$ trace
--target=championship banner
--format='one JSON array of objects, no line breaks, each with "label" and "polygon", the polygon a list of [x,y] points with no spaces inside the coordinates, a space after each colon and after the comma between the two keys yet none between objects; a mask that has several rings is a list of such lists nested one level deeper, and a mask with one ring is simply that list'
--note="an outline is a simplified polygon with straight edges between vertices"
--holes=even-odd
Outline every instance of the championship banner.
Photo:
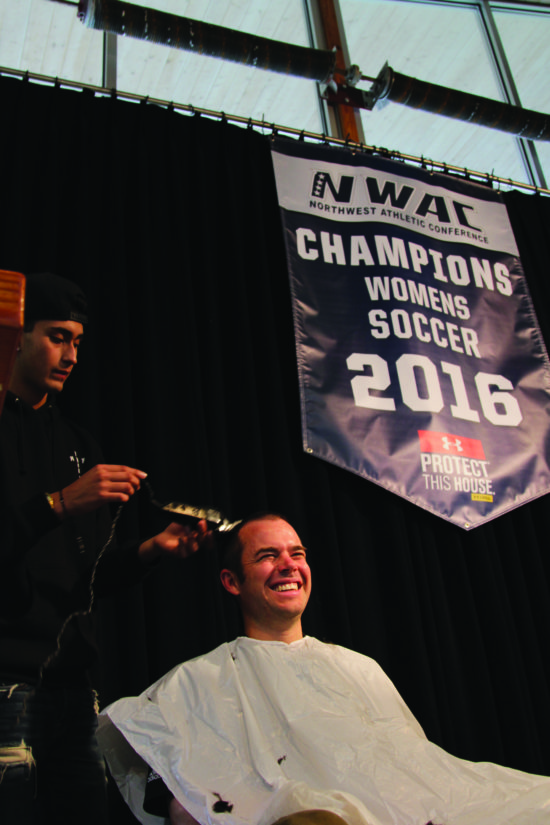
[{"label": "championship banner", "polygon": [[482,186],[349,150],[275,139],[272,154],[285,237],[291,287],[300,388],[303,443],[306,452],[355,473],[468,530],[550,491],[548,456],[550,428],[550,364],[527,287],[507,211],[498,193]]}]

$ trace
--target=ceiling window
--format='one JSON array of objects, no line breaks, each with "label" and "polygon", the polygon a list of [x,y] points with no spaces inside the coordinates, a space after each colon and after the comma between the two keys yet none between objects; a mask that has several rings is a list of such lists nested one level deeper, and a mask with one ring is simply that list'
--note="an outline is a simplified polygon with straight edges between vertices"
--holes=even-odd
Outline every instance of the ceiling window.
[{"label": "ceiling window", "polygon": [[[404,0],[340,0],[342,15],[351,62],[359,65],[363,75],[376,77],[386,62],[398,73],[450,88],[497,100],[506,100],[504,91],[485,24],[478,3],[408,2]],[[361,116],[366,142],[378,146],[520,181],[539,183],[530,179],[523,152],[518,139],[512,134],[407,107],[402,104],[382,101],[371,111],[363,110]],[[549,52],[541,32],[535,45],[526,31],[537,27],[533,14],[526,21],[523,42],[517,45],[517,61],[534,65],[527,71],[534,86],[541,87],[545,82],[545,73],[539,64]],[[548,92],[546,102],[533,101],[532,108],[548,112]]]},{"label": "ceiling window", "polygon": [[[78,0],[0,0],[0,66],[95,86],[115,87],[118,91],[183,104],[307,132],[330,132],[330,122],[316,82],[132,37],[105,33],[85,27],[77,18]],[[550,112],[550,88],[547,83],[550,30],[550,0],[541,0],[536,4],[506,2],[438,0],[333,0],[342,20],[343,39],[351,63],[359,66],[363,76],[376,77],[386,62],[400,74],[543,112]],[[548,188],[550,181],[550,143],[522,141],[511,134],[382,100],[371,110],[359,111],[365,143],[400,153]],[[310,47],[317,25],[318,0],[138,0],[137,5],[292,44]],[[361,81],[361,88],[370,89],[368,81]]]},{"label": "ceiling window", "polygon": [[[511,9],[503,9],[503,3],[498,3],[495,8],[493,14],[521,103],[525,108],[544,113],[550,113],[550,86],[547,81],[550,68],[550,7],[527,10]],[[536,141],[534,147],[546,178],[546,187],[550,189],[550,142]]]}]

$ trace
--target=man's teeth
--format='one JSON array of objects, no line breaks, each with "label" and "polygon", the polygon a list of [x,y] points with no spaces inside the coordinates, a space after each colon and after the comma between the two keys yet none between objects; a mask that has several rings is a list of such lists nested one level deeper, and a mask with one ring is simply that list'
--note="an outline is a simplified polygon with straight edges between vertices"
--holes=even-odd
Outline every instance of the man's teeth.
[{"label": "man's teeth", "polygon": [[293,590],[298,590],[298,585],[295,581],[294,583],[281,584],[274,587],[273,589],[278,592],[282,591]]}]

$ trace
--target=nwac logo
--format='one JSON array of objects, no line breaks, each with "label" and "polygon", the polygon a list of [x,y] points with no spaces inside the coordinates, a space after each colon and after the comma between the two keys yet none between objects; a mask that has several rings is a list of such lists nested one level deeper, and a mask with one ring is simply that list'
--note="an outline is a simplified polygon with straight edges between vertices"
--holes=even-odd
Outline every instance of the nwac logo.
[{"label": "nwac logo", "polygon": [[[372,175],[364,177],[360,175],[359,182],[366,185],[366,195],[370,204],[400,210],[407,208],[420,217],[430,216],[440,223],[449,224],[456,220],[460,226],[465,227],[476,232],[482,232],[481,228],[469,222],[469,213],[477,211],[473,203],[463,203],[450,196],[432,194],[421,185],[420,187],[404,184],[398,189],[396,181],[391,179],[380,179]],[[314,175],[310,196],[326,203],[331,200],[340,205],[351,204],[354,185],[356,180],[355,176],[341,175],[336,184],[328,171],[317,171]],[[311,202],[312,206],[321,205]]]}]

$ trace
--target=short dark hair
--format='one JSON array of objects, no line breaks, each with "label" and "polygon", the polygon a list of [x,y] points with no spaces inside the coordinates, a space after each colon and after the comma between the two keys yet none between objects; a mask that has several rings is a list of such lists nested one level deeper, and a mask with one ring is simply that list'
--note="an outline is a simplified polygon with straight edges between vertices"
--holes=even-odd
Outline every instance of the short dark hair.
[{"label": "short dark hair", "polygon": [[252,522],[266,520],[281,520],[289,523],[286,517],[280,513],[269,511],[260,511],[249,516],[243,520],[232,530],[225,534],[219,534],[222,539],[220,558],[221,569],[228,569],[235,574],[240,581],[244,581],[244,572],[242,564],[242,557],[244,546],[240,536],[242,529]]}]

